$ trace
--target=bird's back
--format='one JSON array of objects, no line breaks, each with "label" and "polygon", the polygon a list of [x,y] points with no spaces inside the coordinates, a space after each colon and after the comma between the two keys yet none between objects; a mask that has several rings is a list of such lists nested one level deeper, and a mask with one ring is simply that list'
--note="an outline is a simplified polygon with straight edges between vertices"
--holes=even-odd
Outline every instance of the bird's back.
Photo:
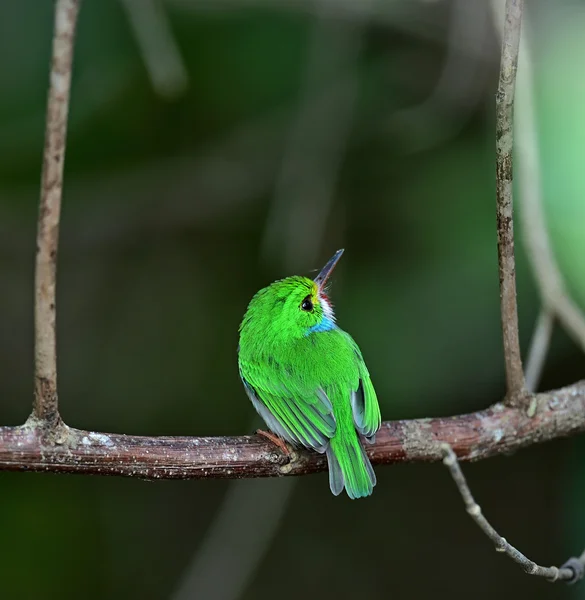
[{"label": "bird's back", "polygon": [[356,389],[360,374],[359,363],[363,361],[355,343],[348,334],[337,328],[326,332],[314,333],[302,338],[269,339],[259,340],[255,343],[240,347],[239,358],[241,368],[245,370],[252,368],[259,371],[265,371],[267,376],[277,377],[285,381],[293,379],[298,384],[313,390],[319,387],[327,387],[332,384],[345,385],[351,389]]}]

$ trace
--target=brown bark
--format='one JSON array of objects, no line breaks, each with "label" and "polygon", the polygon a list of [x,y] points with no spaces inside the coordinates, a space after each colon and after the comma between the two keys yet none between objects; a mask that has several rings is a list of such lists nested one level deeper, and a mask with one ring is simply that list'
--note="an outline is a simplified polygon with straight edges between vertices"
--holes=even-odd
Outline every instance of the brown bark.
[{"label": "brown bark", "polygon": [[515,271],[513,213],[513,175],[512,164],[513,142],[513,117],[514,97],[523,4],[523,0],[507,0],[505,22],[503,34],[499,84],[496,99],[496,198],[497,238],[502,328],[507,387],[507,400],[513,404],[524,400],[525,386],[518,331],[518,319]]},{"label": "brown bark", "polygon": [[60,424],[57,389],[56,318],[56,273],[60,212],[63,184],[63,175],[73,55],[73,42],[79,5],[79,0],[57,0],[55,7],[55,21],[47,112],[37,236],[37,244],[35,274],[35,379],[33,413],[38,422],[45,428],[52,429]]},{"label": "brown bark", "polygon": [[[222,437],[147,437],[89,432],[63,427],[49,442],[33,423],[19,427],[0,427],[0,470],[25,471],[45,471],[65,473],[112,475],[158,479],[271,477],[285,475],[299,475],[325,470],[327,461],[323,455],[298,449],[293,452],[291,461],[275,446],[258,436]],[[571,435],[585,430],[585,381],[558,390],[532,396],[529,409],[510,407],[500,403],[483,411],[452,417],[384,422],[373,445],[366,447],[374,465],[402,462],[438,461],[442,459],[441,443],[449,444],[461,460],[478,460],[556,438]]]}]

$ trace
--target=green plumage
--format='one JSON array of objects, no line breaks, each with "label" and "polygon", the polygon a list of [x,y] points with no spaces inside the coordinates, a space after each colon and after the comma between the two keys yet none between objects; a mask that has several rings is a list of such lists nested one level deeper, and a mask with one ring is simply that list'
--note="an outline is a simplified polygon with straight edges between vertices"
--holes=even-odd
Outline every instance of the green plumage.
[{"label": "green plumage", "polygon": [[250,303],[241,325],[238,356],[240,375],[250,399],[270,430],[288,442],[327,454],[331,490],[336,496],[345,488],[350,498],[369,496],[376,482],[374,471],[363,449],[363,441],[372,441],[380,425],[380,413],[376,395],[360,350],[349,334],[337,327],[331,306],[323,287],[341,254],[339,250],[315,280],[296,276],[277,281],[257,293]]}]

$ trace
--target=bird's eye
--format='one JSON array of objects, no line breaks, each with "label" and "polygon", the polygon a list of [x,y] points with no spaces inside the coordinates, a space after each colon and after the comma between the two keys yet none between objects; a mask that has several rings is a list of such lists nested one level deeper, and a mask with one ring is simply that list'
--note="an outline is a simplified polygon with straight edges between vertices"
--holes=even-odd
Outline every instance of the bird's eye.
[{"label": "bird's eye", "polygon": [[310,298],[310,296],[306,296],[301,304],[301,308],[303,311],[310,312],[313,310],[313,304]]}]

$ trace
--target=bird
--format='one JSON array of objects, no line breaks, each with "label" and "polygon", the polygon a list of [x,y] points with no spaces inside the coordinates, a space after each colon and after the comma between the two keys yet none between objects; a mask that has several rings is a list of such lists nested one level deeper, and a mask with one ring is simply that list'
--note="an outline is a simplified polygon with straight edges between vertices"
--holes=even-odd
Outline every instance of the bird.
[{"label": "bird", "polygon": [[327,455],[330,491],[337,497],[344,489],[351,499],[370,496],[376,483],[376,475],[365,451],[364,443],[373,443],[381,422],[379,405],[372,381],[359,347],[352,337],[337,325],[332,303],[328,294],[328,281],[344,250],[339,249],[314,279],[301,276],[291,276],[276,281],[256,293],[250,301],[239,328],[238,361],[239,373],[246,392],[254,407],[272,433],[258,431],[286,449],[285,442]]}]

